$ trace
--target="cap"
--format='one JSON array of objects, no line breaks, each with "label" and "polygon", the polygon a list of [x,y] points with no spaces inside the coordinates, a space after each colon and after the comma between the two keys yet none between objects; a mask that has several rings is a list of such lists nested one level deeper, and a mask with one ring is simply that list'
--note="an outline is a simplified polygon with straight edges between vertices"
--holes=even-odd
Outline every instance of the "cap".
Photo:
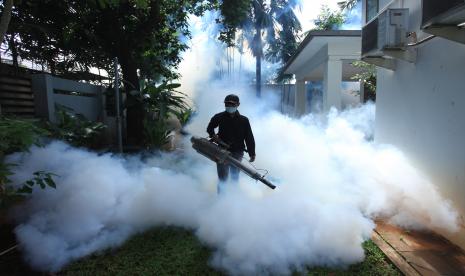
[{"label": "cap", "polygon": [[230,94],[226,96],[224,100],[224,103],[229,103],[238,104],[240,103],[239,98],[237,95],[233,94]]}]

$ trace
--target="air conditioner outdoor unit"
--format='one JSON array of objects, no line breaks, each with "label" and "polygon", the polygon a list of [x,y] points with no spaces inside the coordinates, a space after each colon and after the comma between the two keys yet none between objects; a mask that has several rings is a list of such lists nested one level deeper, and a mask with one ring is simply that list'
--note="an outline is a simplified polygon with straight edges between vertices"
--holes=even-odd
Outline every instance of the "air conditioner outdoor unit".
[{"label": "air conditioner outdoor unit", "polygon": [[438,24],[443,25],[457,25],[465,22],[465,0],[423,0],[422,7],[422,27],[425,28],[434,25]]},{"label": "air conditioner outdoor unit", "polygon": [[461,43],[465,43],[465,0],[423,0],[422,5],[422,28],[425,32],[451,40]]},{"label": "air conditioner outdoor unit", "polygon": [[385,56],[385,49],[401,49],[407,45],[407,36],[409,17],[409,9],[387,9],[362,28],[362,57],[381,57]]}]

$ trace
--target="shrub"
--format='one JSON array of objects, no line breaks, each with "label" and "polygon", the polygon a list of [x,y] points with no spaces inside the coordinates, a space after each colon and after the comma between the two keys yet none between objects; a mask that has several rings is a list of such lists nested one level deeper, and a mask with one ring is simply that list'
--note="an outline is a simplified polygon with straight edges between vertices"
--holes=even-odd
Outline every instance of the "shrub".
[{"label": "shrub", "polygon": [[16,189],[9,185],[11,182],[10,177],[13,173],[12,168],[16,166],[16,164],[10,163],[6,163],[4,159],[6,155],[16,152],[26,151],[33,145],[41,146],[40,139],[44,136],[49,135],[48,131],[38,126],[35,121],[29,120],[0,117],[0,207],[5,207],[23,195],[32,192],[32,187],[36,185],[41,187],[43,189],[47,187],[55,188],[56,185],[53,179],[54,174],[48,172],[42,171],[35,172],[30,180],[25,181],[21,187]]},{"label": "shrub", "polygon": [[74,114],[73,112],[62,109],[57,109],[56,115],[58,120],[57,124],[48,123],[47,127],[51,134],[51,137],[65,141],[74,146],[79,147],[96,148],[98,145],[98,139],[106,127],[103,123],[90,121],[80,114]]},{"label": "shrub", "polygon": [[181,87],[180,84],[163,82],[163,83],[157,86],[155,83],[150,82],[143,85],[142,93],[145,111],[146,115],[144,121],[144,146],[148,149],[159,149],[170,141],[172,135],[173,127],[170,127],[167,121],[170,116],[175,116],[182,124],[186,122],[192,113],[192,111],[186,101],[186,95],[174,89]]}]

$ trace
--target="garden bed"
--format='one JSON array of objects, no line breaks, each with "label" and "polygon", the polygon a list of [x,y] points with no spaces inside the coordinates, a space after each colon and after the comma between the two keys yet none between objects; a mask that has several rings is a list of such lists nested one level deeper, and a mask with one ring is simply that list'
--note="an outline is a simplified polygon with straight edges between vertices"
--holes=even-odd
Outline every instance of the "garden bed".
[{"label": "garden bed", "polygon": [[[176,228],[157,228],[134,237],[119,248],[114,250],[108,250],[100,254],[93,255],[69,265],[59,274],[64,275],[100,275],[104,274],[113,275],[225,275],[221,272],[215,270],[208,265],[211,254],[210,250],[201,244],[192,232]],[[361,263],[353,265],[344,270],[325,268],[312,268],[307,271],[307,275],[393,275],[402,275],[393,264],[392,265],[381,251],[372,241],[368,241],[363,244],[366,254],[365,260]]]},{"label": "garden bed", "polygon": [[[215,270],[208,265],[211,254],[211,250],[203,246],[191,231],[170,227],[157,228],[135,236],[119,248],[107,250],[87,257],[71,264],[64,268],[58,275],[224,275],[223,272]],[[366,254],[365,260],[361,263],[352,265],[346,269],[316,268],[310,269],[303,275],[402,275],[400,271],[390,262],[379,248],[372,241],[368,241],[363,244]],[[0,257],[0,275],[48,275],[32,271],[22,260],[20,251],[16,250]],[[11,232],[12,227],[2,227],[1,233],[2,241],[2,249],[8,243],[14,246],[14,237]]]}]

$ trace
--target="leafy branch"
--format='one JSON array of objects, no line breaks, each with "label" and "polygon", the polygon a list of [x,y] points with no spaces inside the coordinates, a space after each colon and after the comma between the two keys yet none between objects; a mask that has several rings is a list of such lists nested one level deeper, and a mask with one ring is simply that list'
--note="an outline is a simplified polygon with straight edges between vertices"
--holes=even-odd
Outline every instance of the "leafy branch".
[{"label": "leafy branch", "polygon": [[165,145],[171,140],[172,136],[173,127],[169,126],[168,119],[173,116],[177,118],[181,124],[185,124],[189,119],[192,113],[192,110],[187,103],[187,95],[175,90],[181,86],[177,83],[169,83],[165,81],[159,85],[152,82],[143,83],[142,96],[146,114],[143,124],[144,128],[144,141],[146,148],[160,148]]},{"label": "leafy branch", "polygon": [[376,66],[362,61],[355,61],[351,64],[356,68],[362,69],[360,71],[360,72],[351,77],[352,80],[356,80],[362,83],[364,83],[367,88],[371,91],[375,92],[376,90]]},{"label": "leafy branch", "polygon": [[52,177],[54,176],[58,176],[58,175],[48,172],[42,171],[38,171],[33,173],[33,178],[29,180],[25,181],[25,182],[22,187],[17,190],[16,193],[23,194],[28,194],[32,193],[33,189],[34,186],[38,186],[42,189],[44,189],[48,187],[56,189],[56,184],[53,179]]},{"label": "leafy branch", "polygon": [[8,202],[12,201],[19,196],[32,192],[32,187],[36,185],[40,186],[43,189],[47,187],[57,188],[53,178],[56,175],[52,173],[43,171],[38,171],[33,173],[33,178],[24,182],[22,186],[18,189],[14,189],[10,184],[12,182],[10,178],[13,174],[13,168],[18,164],[8,163],[4,161],[5,155],[10,154],[15,152],[28,151],[31,145],[36,145],[41,146],[40,141],[41,137],[51,134],[46,130],[36,125],[36,122],[32,120],[23,120],[11,118],[0,117],[0,207],[6,206]]}]

